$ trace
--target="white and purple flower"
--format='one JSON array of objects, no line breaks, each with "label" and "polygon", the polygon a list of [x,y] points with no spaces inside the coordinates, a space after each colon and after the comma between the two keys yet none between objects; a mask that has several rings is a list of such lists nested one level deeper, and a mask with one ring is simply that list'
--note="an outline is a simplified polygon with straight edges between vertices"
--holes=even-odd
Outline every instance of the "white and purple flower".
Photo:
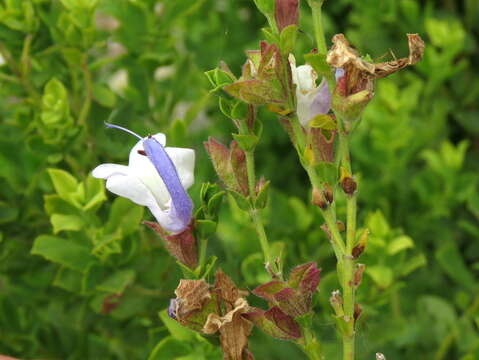
[{"label": "white and purple flower", "polygon": [[296,91],[297,107],[296,112],[299,120],[302,126],[306,127],[312,119],[319,115],[328,113],[331,107],[331,96],[327,82],[324,77],[319,86],[316,85],[316,81],[318,76],[314,69],[309,65],[303,65],[296,67],[296,61],[293,55],[290,54],[289,59],[292,75],[293,82],[296,86]]},{"label": "white and purple flower", "polygon": [[111,128],[116,128],[132,134],[140,139],[130,152],[128,166],[115,164],[101,164],[92,171],[92,175],[97,178],[106,179],[106,188],[117,195],[127,198],[137,204],[148,207],[162,228],[172,233],[179,233],[186,229],[192,218],[193,203],[186,190],[194,183],[194,167],[195,155],[194,150],[185,148],[165,147],[166,141],[165,135],[161,133],[143,138],[129,130],[115,125],[105,124]]}]

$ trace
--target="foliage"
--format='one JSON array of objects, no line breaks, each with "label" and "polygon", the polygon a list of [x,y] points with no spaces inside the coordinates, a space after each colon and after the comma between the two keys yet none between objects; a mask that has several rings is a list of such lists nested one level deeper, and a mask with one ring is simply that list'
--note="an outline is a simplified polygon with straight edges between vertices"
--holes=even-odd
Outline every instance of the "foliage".
[{"label": "foliage", "polygon": [[[101,359],[221,359],[214,339],[199,336],[168,319],[164,310],[181,274],[154,232],[139,224],[150,215],[131,202],[105,194],[102,182],[88,175],[99,162],[125,163],[130,147],[123,136],[104,129],[103,122],[110,119],[141,134],[166,132],[169,145],[196,148],[196,181],[191,193],[198,207],[202,182],[214,181],[214,172],[201,145],[211,134],[226,141],[234,126],[217,106],[217,96],[208,92],[209,81],[202,73],[225,60],[237,75],[244,58],[238,51],[256,47],[266,20],[255,8],[254,1],[54,0],[5,0],[0,6],[0,52],[5,62],[0,68],[0,129],[0,353],[24,358]],[[357,358],[370,360],[378,350],[389,358],[462,359],[479,359],[479,200],[478,121],[479,80],[477,70],[479,4],[475,1],[421,3],[412,0],[325,1],[326,31],[328,38],[341,31],[364,53],[378,59],[391,49],[398,57],[406,52],[402,37],[405,32],[419,32],[426,42],[425,59],[413,69],[379,81],[375,96],[364,115],[352,145],[354,171],[360,174],[359,206],[364,217],[360,219],[371,231],[364,263],[368,266],[359,295],[363,310]],[[291,149],[288,137],[271,113],[264,111],[261,141],[255,146],[258,172],[270,180],[269,199],[264,211],[273,253],[284,255],[287,272],[296,264],[316,260],[323,269],[319,297],[314,299],[318,316],[313,325],[323,340],[321,345],[327,360],[337,357],[336,336],[328,298],[337,285],[332,251],[324,234],[314,221],[320,210],[309,203],[305,177]],[[208,253],[217,255],[221,267],[245,289],[270,280],[263,269],[263,258],[252,225],[233,197],[227,196],[220,214],[216,235],[210,239]],[[284,359],[302,356],[292,344],[273,340],[255,331],[250,348],[258,359]],[[296,47],[298,55],[313,47],[313,23],[308,11],[302,11]],[[345,215],[345,202],[340,199],[338,212]],[[249,296],[255,306],[263,303]]]}]

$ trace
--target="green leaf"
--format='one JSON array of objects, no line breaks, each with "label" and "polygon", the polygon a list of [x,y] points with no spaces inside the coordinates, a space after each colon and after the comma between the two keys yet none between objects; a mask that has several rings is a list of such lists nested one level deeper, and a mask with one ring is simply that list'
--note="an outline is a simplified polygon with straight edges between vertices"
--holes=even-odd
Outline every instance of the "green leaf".
[{"label": "green leaf", "polygon": [[244,211],[249,211],[251,207],[251,205],[249,199],[237,192],[232,190],[229,190],[228,193],[232,196],[236,203],[239,208]]},{"label": "green leaf", "polygon": [[232,106],[232,101],[224,98],[223,97],[219,97],[219,107],[221,112],[227,117],[232,119],[233,118],[232,114],[233,104]]},{"label": "green leaf", "polygon": [[127,236],[138,230],[141,221],[143,217],[144,208],[124,198],[118,197],[114,201],[110,212],[109,219],[105,226],[105,233],[112,233],[120,231],[123,236]]},{"label": "green leaf", "polygon": [[90,174],[84,182],[85,194],[85,203],[86,203],[83,207],[83,211],[96,210],[107,198],[105,193],[104,180],[93,178]]},{"label": "green leaf", "polygon": [[60,267],[57,272],[54,280],[53,285],[74,293],[82,293],[82,291],[85,274],[74,270],[69,269],[65,267]]},{"label": "green leaf", "polygon": [[373,280],[379,287],[384,289],[388,287],[392,284],[393,278],[393,274],[392,269],[382,265],[376,265],[374,266],[370,266],[366,268],[366,272]]},{"label": "green leaf", "polygon": [[304,56],[306,62],[312,66],[314,70],[318,73],[319,76],[329,76],[331,73],[331,69],[329,65],[326,60],[326,54],[308,54]]},{"label": "green leaf", "polygon": [[124,292],[125,288],[133,282],[135,278],[135,271],[130,269],[118,271],[113,274],[100,284],[97,287],[98,290],[115,294],[120,294]]},{"label": "green leaf", "polygon": [[254,201],[255,208],[260,209],[261,209],[265,208],[268,200],[269,189],[270,181],[266,181],[261,187]]},{"label": "green leaf", "polygon": [[93,86],[93,98],[100,104],[105,107],[112,108],[115,106],[116,102],[116,97],[115,93],[111,91],[108,87],[102,84],[95,83]]},{"label": "green leaf", "polygon": [[0,224],[3,224],[11,222],[16,220],[19,214],[19,209],[16,207],[12,207],[8,205],[8,204],[4,202],[0,202]]},{"label": "green leaf", "polygon": [[88,248],[68,240],[48,235],[40,235],[35,240],[31,252],[31,254],[42,256],[48,260],[62,265],[66,267],[80,272],[85,273],[91,265],[95,263],[95,259],[91,256]]},{"label": "green leaf", "polygon": [[233,138],[238,142],[239,147],[245,151],[250,151],[254,150],[254,149],[258,143],[259,139],[256,135],[251,135],[233,134]]},{"label": "green leaf", "polygon": [[267,17],[274,16],[275,4],[275,0],[254,0],[254,2],[257,8]]},{"label": "green leaf", "polygon": [[288,54],[294,52],[295,46],[296,41],[298,33],[298,26],[294,24],[293,24],[286,27],[281,31],[280,38],[280,47],[282,54]]},{"label": "green leaf", "polygon": [[424,266],[427,264],[427,260],[425,256],[421,253],[409,259],[401,268],[401,275],[404,276],[408,275],[420,267]]},{"label": "green leaf", "polygon": [[182,326],[176,321],[170,318],[168,315],[167,309],[166,309],[159,312],[159,316],[173,338],[180,341],[186,342],[195,339],[196,335],[194,331]]},{"label": "green leaf", "polygon": [[413,248],[414,247],[414,243],[412,239],[409,237],[404,235],[398,237],[394,239],[388,244],[387,251],[389,255],[394,255],[405,250],[409,248]]},{"label": "green leaf", "polygon": [[49,175],[51,179],[56,192],[62,198],[69,201],[71,197],[71,194],[76,192],[79,184],[75,177],[63,170],[50,168],[51,169],[47,169]]},{"label": "green leaf", "polygon": [[377,211],[369,215],[366,222],[367,226],[366,227],[371,231],[371,235],[375,237],[384,238],[389,234],[390,230],[389,225],[381,211],[377,209]]},{"label": "green leaf", "polygon": [[179,340],[178,340],[171,336],[170,336],[163,339],[157,344],[148,358],[148,360],[177,360],[186,356],[191,352],[191,348],[187,345],[189,344]]},{"label": "green leaf", "polygon": [[62,231],[80,231],[85,224],[82,218],[78,216],[74,215],[54,214],[50,217],[50,221],[53,227],[53,234],[57,234]]},{"label": "green leaf", "polygon": [[213,221],[209,220],[197,220],[195,223],[196,231],[198,232],[199,238],[203,238],[204,239],[209,237],[215,233],[216,231],[217,223]]},{"label": "green leaf", "polygon": [[435,256],[439,264],[446,273],[455,281],[466,288],[471,291],[475,291],[477,287],[474,277],[465,264],[463,259],[455,243],[451,241],[445,243],[440,247],[436,250]]},{"label": "green leaf", "polygon": [[309,121],[308,126],[309,126],[313,128],[318,128],[333,131],[331,130],[336,130],[337,126],[336,121],[329,115],[323,114],[319,114]]},{"label": "green leaf", "polygon": [[315,167],[318,173],[319,178],[324,182],[329,184],[332,185],[336,184],[338,175],[338,171],[336,165],[333,163],[320,161]]},{"label": "green leaf", "polygon": [[270,279],[264,268],[264,257],[262,253],[257,252],[249,255],[242,261],[241,266],[241,272],[247,284],[251,285],[255,285],[268,282]]}]

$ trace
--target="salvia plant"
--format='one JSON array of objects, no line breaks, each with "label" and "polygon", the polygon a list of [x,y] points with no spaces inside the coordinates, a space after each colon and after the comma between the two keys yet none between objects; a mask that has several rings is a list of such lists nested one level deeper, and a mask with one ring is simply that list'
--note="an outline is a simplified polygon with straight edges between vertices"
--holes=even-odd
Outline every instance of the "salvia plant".
[{"label": "salvia plant", "polygon": [[[375,79],[383,78],[421,60],[425,44],[417,34],[408,34],[409,56],[382,62],[374,62],[353,48],[343,34],[334,35],[331,48],[327,48],[322,25],[321,13],[322,1],[310,0],[308,4],[312,12],[316,47],[304,56],[306,63],[298,66],[293,54],[299,30],[299,0],[256,0],[255,4],[270,24],[264,31],[265,40],[260,41],[258,49],[246,51],[246,61],[237,77],[225,62],[219,67],[206,73],[222,113],[233,121],[237,130],[228,146],[211,137],[204,144],[215,170],[227,193],[249,217],[254,226],[263,253],[264,267],[271,279],[257,286],[251,293],[267,301],[268,308],[258,308],[248,305],[247,292],[238,288],[224,272],[216,270],[213,285],[207,282],[217,257],[206,259],[208,238],[215,232],[219,204],[225,192],[205,183],[200,194],[201,205],[193,215],[193,203],[186,190],[193,183],[194,153],[192,149],[166,148],[164,134],[141,136],[123,127],[106,123],[107,127],[121,130],[140,139],[130,152],[129,165],[103,164],[93,170],[92,176],[106,180],[107,189],[140,205],[148,207],[157,221],[145,223],[163,239],[166,248],[182,268],[185,279],[181,280],[168,309],[168,315],[182,325],[205,335],[218,335],[225,360],[255,359],[248,347],[248,340],[254,325],[272,337],[296,343],[310,359],[321,359],[321,342],[312,328],[314,314],[313,302],[320,280],[320,269],[315,261],[297,265],[287,274],[280,254],[272,250],[261,214],[267,203],[270,181],[255,174],[255,149],[265,129],[258,110],[263,106],[277,115],[278,123],[288,134],[301,166],[308,175],[312,203],[320,209],[318,224],[327,235],[336,257],[337,276],[340,289],[332,292],[330,301],[337,330],[341,338],[343,359],[354,359],[357,324],[363,310],[355,297],[366,267],[358,261],[368,244],[369,228],[357,231],[357,207],[358,179],[352,169],[349,142],[361,120],[362,113],[374,95]],[[343,220],[336,212],[337,197],[344,197],[346,202],[346,216]],[[384,358],[379,352],[377,358]]]},{"label": "salvia plant", "polygon": [[[417,357],[431,337],[441,339],[436,352],[423,358],[445,360],[454,343],[463,360],[479,357],[477,284],[468,266],[478,247],[469,247],[470,259],[462,259],[459,245],[449,240],[434,246],[438,266],[460,289],[453,300],[462,311],[460,316],[438,295],[423,295],[417,302],[418,316],[406,316],[400,302],[403,279],[427,264],[427,245],[419,250],[398,224],[412,226],[415,235],[438,239],[452,227],[451,212],[456,208],[462,231],[479,236],[477,174],[464,171],[469,142],[443,142],[436,151],[426,146],[443,131],[445,119],[452,112],[466,128],[475,128],[469,111],[478,87],[461,99],[467,111],[457,111],[445,100],[462,93],[468,64],[459,58],[468,49],[461,23],[427,19],[428,50],[419,34],[405,33],[418,17],[418,5],[410,0],[399,2],[408,19],[395,29],[402,44],[379,41],[384,57],[374,58],[360,50],[365,44],[363,27],[377,15],[376,3],[341,1],[357,13],[351,22],[357,29],[327,37],[322,25],[332,20],[323,14],[323,0],[253,0],[245,14],[234,2],[209,1],[57,0],[5,0],[0,7],[0,78],[3,88],[2,113],[4,117],[0,177],[6,195],[0,202],[0,223],[18,222],[5,235],[15,239],[33,238],[33,242],[9,242],[0,253],[0,321],[0,353],[59,359],[210,359],[241,360],[288,358],[328,359],[393,358],[402,353],[385,346],[389,342],[404,350],[404,358]],[[260,18],[267,25],[244,53],[230,44],[225,54],[204,39],[220,35],[221,21],[229,9],[235,18]],[[213,102],[222,123],[212,130],[201,123],[208,101]],[[374,319],[373,331],[387,340],[372,341],[374,348],[362,351],[369,336],[368,317]],[[422,274],[412,287],[436,286],[442,278]],[[208,13],[209,28],[195,12],[205,4],[218,7]],[[247,25],[235,23],[230,40],[234,42]],[[268,173],[281,173],[280,181],[262,176],[260,170],[270,166]],[[195,126],[204,146],[197,148],[190,133]],[[289,141],[277,152],[274,141],[282,136]],[[399,8],[391,3],[390,12],[380,13],[388,21]],[[386,192],[395,209],[382,205],[382,192]],[[421,112],[423,125],[414,125],[414,111]],[[401,87],[386,77],[397,73],[401,76]],[[416,157],[426,164],[421,170],[412,170]],[[297,189],[308,193],[308,203],[299,199]],[[449,92],[439,101],[434,101],[444,86]],[[117,196],[109,206],[105,189]],[[458,81],[450,89],[443,85],[452,78]],[[207,158],[215,174],[206,170]],[[469,1],[467,9],[478,11]],[[404,203],[415,200],[412,209]]]}]

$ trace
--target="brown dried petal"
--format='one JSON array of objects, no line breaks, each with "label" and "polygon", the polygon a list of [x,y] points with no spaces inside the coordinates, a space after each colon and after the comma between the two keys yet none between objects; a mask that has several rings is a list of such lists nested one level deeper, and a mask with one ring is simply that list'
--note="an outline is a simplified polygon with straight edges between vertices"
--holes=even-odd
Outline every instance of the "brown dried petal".
[{"label": "brown dried petal", "polygon": [[335,68],[344,68],[348,65],[352,65],[356,68],[367,73],[374,74],[375,68],[374,64],[369,63],[361,59],[358,52],[350,46],[350,44],[343,34],[335,34],[332,39],[333,45],[327,55],[326,59],[329,65]]},{"label": "brown dried petal", "polygon": [[243,298],[239,298],[234,302],[235,308],[222,317],[217,314],[213,313],[209,314],[206,322],[202,331],[206,334],[212,334],[216,332],[221,329],[224,325],[233,321],[236,313],[242,314],[249,311],[249,307],[247,301]]},{"label": "brown dried petal", "polygon": [[375,64],[375,74],[376,78],[381,78],[389,75],[409,65],[414,65],[422,59],[425,48],[424,42],[418,34],[407,34],[408,38],[409,52],[409,57],[386,62]]},{"label": "brown dried petal", "polygon": [[[340,81],[340,85],[347,88],[340,93],[344,96],[356,93],[363,90],[373,91],[373,80],[377,78],[381,78],[389,75],[409,65],[413,65],[422,59],[425,46],[423,41],[418,34],[408,34],[409,55],[408,57],[380,63],[376,64],[368,62],[362,59],[356,50],[352,48],[343,34],[335,34],[332,40],[333,44],[327,56],[327,61],[330,66],[337,68],[344,68],[346,75]],[[343,83],[347,80],[347,84]]]},{"label": "brown dried petal", "polygon": [[224,324],[220,329],[220,341],[224,356],[224,360],[241,360],[252,359],[252,354],[247,350],[248,342],[248,338],[251,333],[253,327],[252,323],[242,317],[238,312],[233,315],[232,321]]},{"label": "brown dried petal", "polygon": [[207,301],[211,300],[210,285],[203,280],[180,280],[180,284],[175,291],[178,301],[178,305],[177,316],[179,320],[185,315],[195,311],[201,310]]}]

